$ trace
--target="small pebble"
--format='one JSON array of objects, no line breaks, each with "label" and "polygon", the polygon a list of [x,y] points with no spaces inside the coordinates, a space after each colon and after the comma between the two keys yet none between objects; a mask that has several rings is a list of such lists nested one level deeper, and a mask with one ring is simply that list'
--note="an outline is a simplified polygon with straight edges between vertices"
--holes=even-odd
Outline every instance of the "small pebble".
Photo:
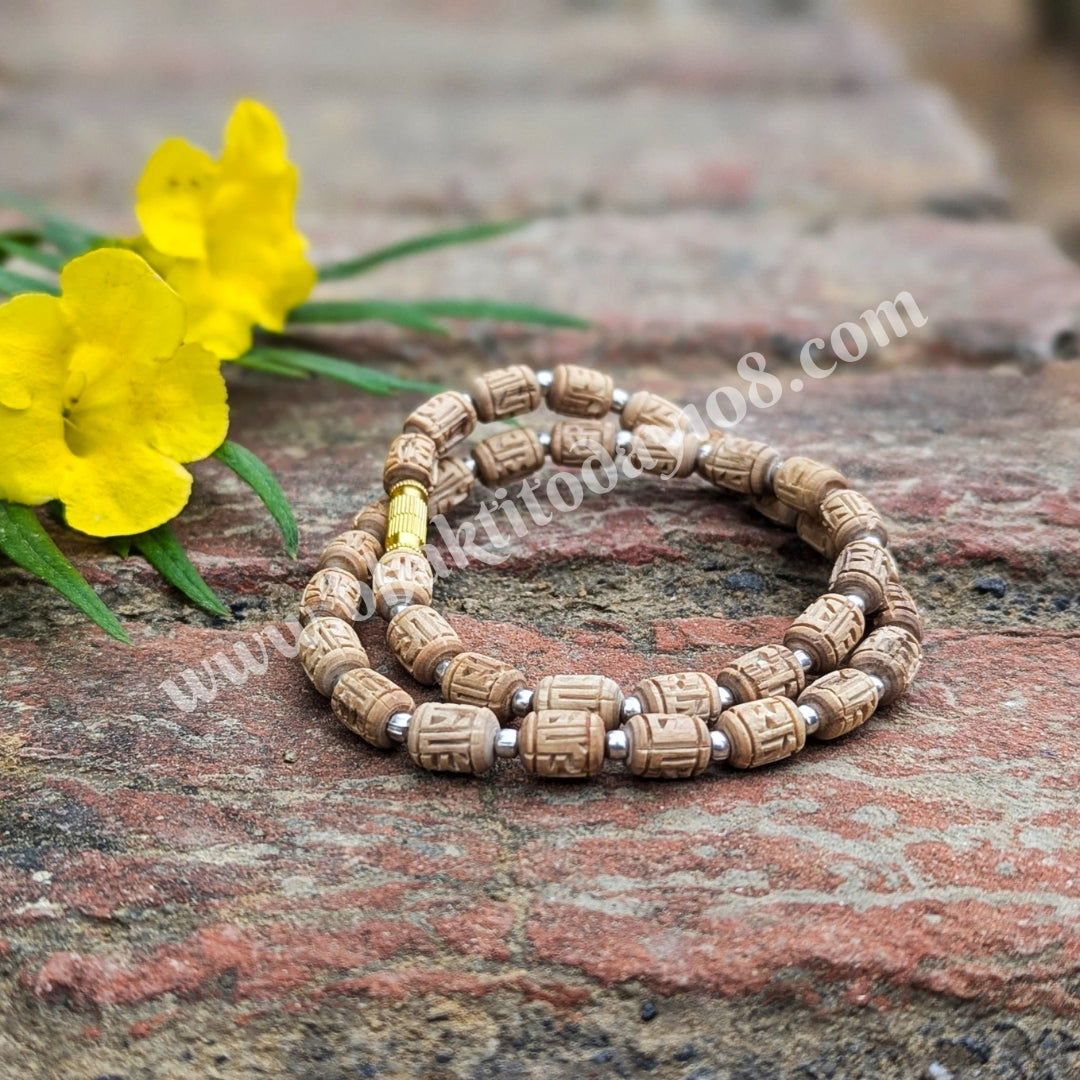
[{"label": "small pebble", "polygon": [[283,754],[283,760],[287,763],[294,763],[297,759],[297,753],[293,750],[286,750]]},{"label": "small pebble", "polygon": [[974,580],[974,588],[979,592],[989,594],[999,598],[1005,597],[1007,589],[1007,584],[1001,577],[987,577]]},{"label": "small pebble", "polygon": [[654,1003],[650,1001],[644,1003],[641,1008],[641,1018],[643,1022],[648,1022],[654,1019],[658,1014],[658,1010]]}]

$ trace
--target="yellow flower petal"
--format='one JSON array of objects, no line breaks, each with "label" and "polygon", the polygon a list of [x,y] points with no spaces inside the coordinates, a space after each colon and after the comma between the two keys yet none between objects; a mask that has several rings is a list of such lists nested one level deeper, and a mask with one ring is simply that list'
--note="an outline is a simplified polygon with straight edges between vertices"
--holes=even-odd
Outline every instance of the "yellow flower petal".
[{"label": "yellow flower petal", "polygon": [[169,271],[169,282],[183,298],[188,307],[188,327],[186,341],[201,344],[221,359],[231,359],[247,351],[252,344],[252,327],[256,320],[248,292],[234,289],[229,282],[216,279],[206,264],[190,261],[180,261]]},{"label": "yellow flower petal", "polygon": [[94,536],[128,535],[147,531],[175,517],[188,502],[193,478],[182,465],[140,442],[118,441],[99,445],[87,456],[72,456],[59,495],[64,504],[67,522],[75,529]]},{"label": "yellow flower petal", "polygon": [[131,251],[116,249],[100,249],[67,263],[61,274],[61,307],[83,341],[104,348],[133,362],[170,356],[183,340],[186,327],[186,314],[183,301],[153,270],[143,258]]},{"label": "yellow flower petal", "polygon": [[136,189],[136,214],[144,233],[154,247],[164,254],[179,258],[204,259],[206,252],[206,211],[219,166],[204,152],[178,137],[165,141],[150,158]]},{"label": "yellow flower petal", "polygon": [[277,172],[290,167],[286,159],[287,149],[285,135],[274,113],[264,105],[252,100],[242,100],[236,106],[225,128],[225,141],[221,161],[222,172],[246,176]]}]

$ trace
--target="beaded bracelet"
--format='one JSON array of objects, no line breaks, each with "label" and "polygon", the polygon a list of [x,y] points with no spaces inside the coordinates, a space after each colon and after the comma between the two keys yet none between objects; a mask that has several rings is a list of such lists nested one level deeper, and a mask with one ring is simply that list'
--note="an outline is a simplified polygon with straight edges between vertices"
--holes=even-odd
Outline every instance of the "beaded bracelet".
[{"label": "beaded bracelet", "polygon": [[[528,773],[547,778],[579,778],[599,774],[605,758],[623,762],[632,775],[649,778],[691,778],[717,762],[745,769],[781,760],[801,750],[807,739],[833,740],[861,726],[878,707],[890,704],[911,686],[921,660],[922,623],[912,599],[899,582],[884,523],[871,504],[834,469],[801,456],[784,460],[770,446],[713,429],[703,443],[677,405],[647,390],[631,395],[615,388],[610,375],[574,365],[560,365],[550,373],[516,365],[476,377],[470,394],[441,392],[411,413],[389,451],[382,476],[387,495],[358,512],[351,530],[329,542],[302,597],[299,653],[304,670],[343,724],[379,749],[405,743],[412,761],[427,769],[482,774],[499,758],[518,758]],[[477,481],[495,490],[540,470],[549,456],[556,465],[586,469],[591,462],[627,458],[636,471],[680,479],[695,473],[718,487],[748,496],[753,507],[776,524],[794,528],[802,539],[834,562],[828,591],[793,621],[780,644],[764,644],[724,666],[715,677],[695,671],[647,677],[628,695],[606,675],[551,674],[529,689],[524,673],[496,658],[466,650],[450,623],[430,606],[435,574],[426,540],[428,521],[468,499]],[[373,606],[386,621],[389,650],[417,682],[439,686],[444,701],[416,704],[408,692],[370,666],[353,624],[371,615]],[[447,453],[481,423],[521,416],[543,403],[563,416],[545,436],[519,425],[482,439],[465,459]]]}]

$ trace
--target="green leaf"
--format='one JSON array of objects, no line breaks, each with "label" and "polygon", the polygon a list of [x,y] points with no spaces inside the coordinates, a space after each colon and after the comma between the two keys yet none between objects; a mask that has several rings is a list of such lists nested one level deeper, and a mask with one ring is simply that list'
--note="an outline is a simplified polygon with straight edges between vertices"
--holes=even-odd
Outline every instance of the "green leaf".
[{"label": "green leaf", "polygon": [[108,242],[106,238],[74,221],[50,212],[38,201],[15,192],[0,189],[0,205],[5,205],[33,219],[40,221],[46,238],[68,259]]},{"label": "green leaf", "polygon": [[44,293],[55,296],[59,294],[59,288],[55,284],[14,272],[0,266],[0,293],[7,294],[12,296],[24,293]]},{"label": "green leaf", "polygon": [[309,373],[281,360],[275,358],[262,349],[256,348],[230,361],[241,367],[281,376],[299,379],[309,378]]},{"label": "green leaf", "polygon": [[182,592],[198,606],[213,614],[228,617],[231,613],[201,577],[167,523],[152,530],[130,537],[131,544],[167,581]]},{"label": "green leaf", "polygon": [[0,231],[0,264],[6,261],[8,256],[2,245],[4,241],[13,241],[18,244],[25,245],[37,245],[41,240],[43,235],[39,232],[20,228]]},{"label": "green leaf", "polygon": [[287,553],[294,559],[297,555],[299,539],[297,524],[292,510],[285,495],[271,471],[255,454],[234,442],[226,440],[213,455],[229,468],[256,493],[279,526]]},{"label": "green leaf", "polygon": [[115,615],[109,610],[78,571],[57,548],[32,510],[23,506],[0,501],[0,549],[14,562],[45,582],[60,593],[110,636],[127,644],[132,643]]},{"label": "green leaf", "polygon": [[293,324],[336,323],[372,320],[378,320],[412,330],[417,330],[441,336],[448,336],[448,330],[419,311],[414,304],[372,300],[356,301],[346,300],[309,301],[294,309],[288,316],[288,321]]},{"label": "green leaf", "polygon": [[10,236],[0,236],[0,252],[16,257],[54,273],[59,273],[66,261],[63,257],[51,252],[45,251],[32,244],[28,244]]},{"label": "green leaf", "polygon": [[484,319],[567,328],[587,329],[592,325],[587,321],[574,316],[538,307],[510,302],[491,301],[480,299],[437,299],[414,302],[411,306],[422,314],[440,317],[464,319]]},{"label": "green leaf", "polygon": [[396,376],[341,359],[299,349],[259,346],[244,355],[249,358],[254,356],[258,362],[287,365],[300,372],[328,377],[369,393],[386,396],[402,390],[432,393],[445,389],[439,385]]},{"label": "green leaf", "polygon": [[324,266],[319,269],[319,281],[341,280],[367,272],[384,263],[446,246],[482,241],[514,231],[529,223],[527,219],[515,219],[507,221],[484,223],[420,236],[382,248],[352,259]]}]

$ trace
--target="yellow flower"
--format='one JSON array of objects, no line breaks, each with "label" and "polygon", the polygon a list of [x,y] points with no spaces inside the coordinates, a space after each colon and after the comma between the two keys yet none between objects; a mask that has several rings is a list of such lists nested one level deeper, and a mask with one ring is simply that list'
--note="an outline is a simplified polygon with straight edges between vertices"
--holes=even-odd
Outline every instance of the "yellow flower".
[{"label": "yellow flower", "polygon": [[289,311],[308,297],[317,276],[305,257],[306,241],[292,222],[298,183],[297,169],[287,160],[285,136],[273,112],[253,100],[238,103],[226,127],[224,149],[219,162],[181,138],[167,139],[151,157],[138,185],[136,211],[143,234],[134,245],[186,302],[188,309],[188,341],[201,343],[223,359],[232,359],[250,348],[254,324],[280,332]]},{"label": "yellow flower", "polygon": [[224,440],[228,426],[226,390],[218,359],[198,344],[184,345],[185,311],[183,302],[137,254],[119,249],[100,249],[67,263],[60,276],[62,295],[23,294],[0,306],[0,499],[32,505],[59,498],[71,527],[95,536],[128,535],[148,530],[173,518],[188,501],[193,477],[180,463],[208,457]]}]

